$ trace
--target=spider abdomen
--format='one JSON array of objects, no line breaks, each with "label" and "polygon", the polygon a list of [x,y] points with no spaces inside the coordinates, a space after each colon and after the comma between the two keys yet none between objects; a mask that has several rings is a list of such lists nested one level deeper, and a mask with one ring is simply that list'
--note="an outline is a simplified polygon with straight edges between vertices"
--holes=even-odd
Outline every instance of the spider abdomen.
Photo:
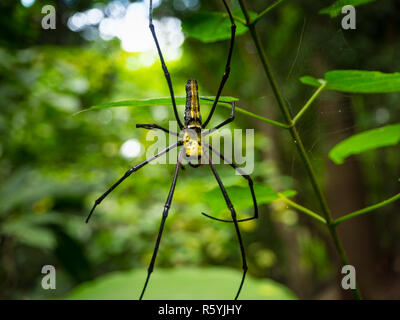
[{"label": "spider abdomen", "polygon": [[202,154],[201,139],[201,134],[202,124],[200,110],[198,90],[198,85],[196,79],[189,79],[186,84],[186,101],[185,112],[184,117],[185,127],[183,135],[183,144],[185,151],[186,158],[193,159],[200,159]]},{"label": "spider abdomen", "polygon": [[196,79],[189,79],[186,84],[186,101],[184,119],[186,129],[193,126],[201,128],[201,122],[202,124],[201,118],[199,100],[198,89],[198,85]]}]

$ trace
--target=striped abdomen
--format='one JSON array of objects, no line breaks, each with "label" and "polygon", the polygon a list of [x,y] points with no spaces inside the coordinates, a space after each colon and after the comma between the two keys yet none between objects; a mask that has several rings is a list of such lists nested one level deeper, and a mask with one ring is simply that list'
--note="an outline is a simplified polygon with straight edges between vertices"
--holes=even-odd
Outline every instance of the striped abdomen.
[{"label": "striped abdomen", "polygon": [[184,118],[185,126],[183,141],[184,143],[186,157],[193,158],[200,158],[202,153],[201,140],[201,118],[199,101],[197,80],[191,79],[187,81],[186,88],[186,102]]},{"label": "striped abdomen", "polygon": [[184,118],[185,126],[187,128],[195,128],[193,127],[201,128],[201,118],[199,101],[198,90],[198,85],[196,79],[191,79],[187,81],[186,88],[186,102]]}]

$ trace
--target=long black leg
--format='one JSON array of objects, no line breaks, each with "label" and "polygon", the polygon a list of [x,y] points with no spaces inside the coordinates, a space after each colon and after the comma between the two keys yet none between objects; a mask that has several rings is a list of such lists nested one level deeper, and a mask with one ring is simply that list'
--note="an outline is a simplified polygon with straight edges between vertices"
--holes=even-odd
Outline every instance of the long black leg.
[{"label": "long black leg", "polygon": [[[233,101],[228,101],[218,100],[218,103],[221,103],[230,104],[231,106],[232,102]],[[211,99],[203,97],[199,97],[200,100],[212,101],[213,102],[216,100],[212,99]]]},{"label": "long black leg", "polygon": [[161,239],[164,227],[168,214],[171,204],[176,184],[180,167],[180,163],[182,152],[182,148],[179,152],[176,166],[171,187],[164,207],[162,218],[157,238],[155,246],[150,264],[148,268],[148,271],[145,283],[140,296],[139,300],[142,300],[145,291],[149,281],[151,274],[153,270]]},{"label": "long black leg", "polygon": [[136,124],[136,128],[142,128],[150,130],[153,129],[158,129],[163,131],[167,133],[172,135],[179,136],[179,134],[177,132],[171,131],[156,124]]},{"label": "long black leg", "polygon": [[219,176],[213,164],[212,163],[211,158],[208,154],[209,162],[209,164],[214,175],[218,183],[223,195],[227,205],[231,213],[231,215],[235,228],[240,248],[242,259],[242,264],[243,274],[241,282],[239,288],[235,297],[235,300],[237,300],[243,285],[248,267],[247,266],[245,252],[243,243],[239,228],[237,217],[235,210],[231,201]]},{"label": "long black leg", "polygon": [[114,184],[102,195],[97,199],[96,199],[95,203],[90,212],[86,220],[87,224],[92,215],[95,209],[108,195],[110,193],[122,182],[127,178],[133,173],[141,168],[153,160],[168,152],[172,149],[183,143],[179,141],[178,142],[168,147],[157,154],[136,165],[130,169]]},{"label": "long black leg", "polygon": [[[250,176],[245,173],[242,169],[238,167],[231,161],[226,158],[207,143],[204,143],[204,146],[209,148],[212,152],[219,156],[223,161],[227,163],[238,172],[240,173],[242,177],[246,179],[248,183],[252,197],[254,209],[254,214],[252,217],[238,220],[238,222],[242,222],[251,220],[259,218],[258,217],[258,208],[252,180]],[[219,219],[211,216],[202,212],[203,215],[214,220],[220,221],[223,222],[234,222],[233,220],[229,220]]]},{"label": "long black leg", "polygon": [[180,119],[178,114],[173,88],[171,78],[163,57],[161,49],[156,35],[154,26],[152,20],[152,0],[150,0],[149,13],[149,27],[156,45],[158,53],[164,73],[165,77],[167,81],[172,101],[174,113],[177,122],[181,130],[184,127]]},{"label": "long black leg", "polygon": [[230,72],[230,67],[231,59],[233,51],[235,37],[236,27],[233,17],[229,8],[226,2],[226,0],[222,0],[227,11],[231,22],[231,38],[229,51],[224,73],[219,87],[218,90],[215,100],[207,119],[206,120],[203,124],[203,128],[205,128],[211,119],[216,107],[223,88],[229,76]]},{"label": "long black leg", "polygon": [[235,115],[235,110],[236,102],[234,101],[230,103],[228,103],[232,105],[232,108],[230,118],[229,118],[221,123],[219,124],[215,127],[209,130],[204,131],[202,134],[204,136],[208,135],[222,127],[234,121]]}]

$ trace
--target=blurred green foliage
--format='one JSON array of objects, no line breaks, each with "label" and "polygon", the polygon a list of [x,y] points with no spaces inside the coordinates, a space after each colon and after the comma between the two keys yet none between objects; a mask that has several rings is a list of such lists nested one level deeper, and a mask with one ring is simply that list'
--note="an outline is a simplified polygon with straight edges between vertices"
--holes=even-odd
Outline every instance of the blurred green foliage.
[{"label": "blurred green foliage", "polygon": [[[231,300],[236,288],[236,283],[241,277],[241,272],[236,271],[223,268],[209,268],[205,269],[185,268],[175,268],[171,270],[165,269],[159,269],[152,279],[152,285],[146,293],[146,299],[155,300]],[[94,299],[138,299],[138,293],[131,288],[141,288],[144,279],[146,275],[144,270],[140,271],[134,271],[114,273],[101,277],[90,283],[81,285],[74,289],[67,299],[89,300]],[[292,292],[283,286],[273,281],[265,279],[259,280],[249,277],[246,281],[241,299],[248,300],[291,300],[296,298]]]},{"label": "blurred green foliage", "polygon": [[331,5],[330,6],[320,10],[319,13],[324,14],[329,14],[333,19],[333,17],[337,17],[341,12],[343,7],[347,5],[351,5],[355,7],[360,5],[369,3],[374,1],[376,0],[338,0]]},{"label": "blurred green foliage", "polygon": [[[67,28],[67,20],[73,13],[110,3],[106,1],[37,1],[27,9],[17,0],[0,2],[0,298],[61,298],[82,283],[69,297],[81,298],[106,297],[102,291],[117,286],[124,298],[136,298],[152,253],[163,206],[170,184],[173,166],[150,165],[137,172],[118,188],[99,207],[89,225],[83,223],[94,200],[129,168],[144,159],[143,150],[151,144],[145,140],[146,131],[134,128],[136,123],[157,123],[164,126],[173,116],[172,109],[163,106],[106,109],[71,116],[88,107],[116,101],[168,97],[168,90],[158,60],[149,66],[141,53],[130,53],[121,49],[119,40],[87,39],[85,32],[73,32]],[[230,128],[255,128],[255,168],[253,177],[260,193],[260,220],[240,224],[248,254],[249,274],[248,288],[267,285],[266,298],[292,298],[293,294],[266,278],[271,278],[289,287],[300,297],[315,297],[333,282],[337,271],[324,231],[281,202],[275,200],[275,190],[298,190],[297,199],[309,207],[318,209],[303,169],[285,133],[243,116],[238,116]],[[328,4],[309,1],[285,1],[260,22],[258,27],[293,114],[314,91],[297,80],[307,74],[317,76],[334,69],[379,70],[390,73],[400,70],[398,35],[393,31],[398,24],[398,1],[387,1],[386,7],[373,3],[358,8],[359,32],[342,32],[339,20],[328,20],[317,12]],[[180,175],[149,292],[159,297],[164,278],[174,277],[183,292],[187,293],[186,275],[200,284],[209,276],[217,277],[228,300],[232,290],[222,284],[224,277],[207,273],[206,267],[217,266],[240,269],[240,256],[233,226],[204,218],[200,212],[224,214],[212,174],[205,166],[196,170],[185,170]],[[309,111],[299,127],[323,185],[328,189],[335,176],[327,156],[330,149],[349,135],[400,121],[398,110],[398,95],[343,96],[335,92],[326,92],[319,103]],[[239,107],[280,120],[250,39],[244,34],[237,37],[230,78],[222,95],[239,97]],[[177,96],[184,96],[184,85],[188,78],[197,77],[201,95],[214,95],[223,72],[227,50],[227,41],[206,44],[187,37],[182,47],[182,57],[167,62]],[[359,165],[361,175],[349,177],[365,203],[380,201],[397,190],[399,148],[383,148],[350,161]],[[398,203],[371,218],[374,233],[357,233],[358,227],[350,231],[363,242],[362,234],[375,239],[376,264],[365,266],[368,270],[382,270],[390,275],[398,275],[395,267],[400,255]],[[199,7],[182,9],[175,4],[184,2],[164,0],[155,13],[157,18],[175,15],[187,25],[196,22],[212,31],[213,24],[190,18],[208,12],[223,12],[223,7],[217,2],[201,1]],[[218,169],[242,216],[251,216],[251,199],[245,182],[228,167],[219,164]],[[57,9],[57,30],[44,30],[40,28],[41,6],[52,3]],[[55,265],[57,272],[57,291],[46,291],[41,288],[41,267],[46,264]],[[121,146],[129,139],[137,139],[142,145],[142,154],[133,159],[126,159],[120,155]],[[352,194],[339,194],[341,185],[330,192],[331,203],[349,203],[354,198]],[[225,108],[217,111],[212,122],[217,123],[228,117],[230,111]],[[265,6],[265,1],[247,1],[251,9],[259,13]],[[240,279],[233,271],[229,285]],[[210,107],[202,103],[202,113],[206,115]],[[238,8],[237,1],[231,1],[235,13]],[[122,272],[114,278],[107,273]],[[132,286],[121,286],[126,279]]]}]

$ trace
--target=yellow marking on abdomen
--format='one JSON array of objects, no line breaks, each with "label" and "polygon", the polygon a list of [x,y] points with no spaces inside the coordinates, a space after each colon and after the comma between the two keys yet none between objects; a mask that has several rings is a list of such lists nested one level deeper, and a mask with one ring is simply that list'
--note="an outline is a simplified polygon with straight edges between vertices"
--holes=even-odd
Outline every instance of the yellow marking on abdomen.
[{"label": "yellow marking on abdomen", "polygon": [[194,119],[196,114],[196,118],[198,119],[200,118],[198,104],[198,94],[197,89],[195,85],[195,81],[192,80],[191,83],[191,107],[190,105],[191,118]]},{"label": "yellow marking on abdomen", "polygon": [[197,135],[197,138],[195,138],[190,134],[186,132],[185,133],[183,139],[185,151],[186,151],[186,156],[191,158],[196,157],[200,158],[202,154],[201,139],[201,135]]}]

